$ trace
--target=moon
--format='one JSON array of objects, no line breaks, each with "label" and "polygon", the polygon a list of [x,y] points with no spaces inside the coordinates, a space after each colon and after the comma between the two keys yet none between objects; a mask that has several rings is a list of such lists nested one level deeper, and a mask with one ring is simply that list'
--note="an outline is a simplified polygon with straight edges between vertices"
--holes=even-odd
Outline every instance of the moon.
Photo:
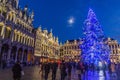
[{"label": "moon", "polygon": [[72,25],[75,21],[74,17],[70,17],[68,20],[68,24]]}]

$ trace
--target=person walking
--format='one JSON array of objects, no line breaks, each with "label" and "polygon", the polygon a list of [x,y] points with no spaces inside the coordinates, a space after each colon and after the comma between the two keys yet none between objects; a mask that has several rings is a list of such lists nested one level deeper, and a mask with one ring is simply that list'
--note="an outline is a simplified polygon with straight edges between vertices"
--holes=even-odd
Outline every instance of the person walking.
[{"label": "person walking", "polygon": [[120,63],[118,61],[118,64],[116,66],[116,70],[117,76],[117,80],[120,80]]},{"label": "person walking", "polygon": [[13,75],[13,79],[16,80],[21,80],[21,73],[22,69],[20,65],[20,64],[19,60],[18,62],[16,62],[12,68]]},{"label": "person walking", "polygon": [[78,79],[81,80],[82,80],[81,77],[83,69],[83,66],[81,62],[79,61],[76,68],[76,72],[78,75]]},{"label": "person walking", "polygon": [[115,67],[115,63],[113,63],[111,65],[111,69],[112,75],[110,76],[115,77],[116,77],[116,72]]},{"label": "person walking", "polygon": [[39,74],[41,74],[41,77],[43,80],[44,76],[44,63],[41,63],[40,66]]},{"label": "person walking", "polygon": [[5,69],[6,67],[6,62],[3,58],[2,63],[2,69]]},{"label": "person walking", "polygon": [[51,64],[52,74],[52,80],[56,80],[56,74],[58,67],[57,61],[56,63],[55,61]]},{"label": "person walking", "polygon": [[67,71],[68,75],[68,80],[71,80],[71,76],[72,66],[70,62],[69,62],[67,66],[68,70],[67,69],[68,73]]},{"label": "person walking", "polygon": [[106,77],[106,63],[105,62],[101,63],[103,64],[103,69],[104,77]]},{"label": "person walking", "polygon": [[48,80],[48,75],[50,71],[50,63],[46,62],[45,61],[44,67],[45,77],[44,75],[45,80]]},{"label": "person walking", "polygon": [[67,75],[66,69],[66,65],[64,61],[65,60],[63,60],[60,66],[61,76],[61,80],[65,80],[65,78]]}]

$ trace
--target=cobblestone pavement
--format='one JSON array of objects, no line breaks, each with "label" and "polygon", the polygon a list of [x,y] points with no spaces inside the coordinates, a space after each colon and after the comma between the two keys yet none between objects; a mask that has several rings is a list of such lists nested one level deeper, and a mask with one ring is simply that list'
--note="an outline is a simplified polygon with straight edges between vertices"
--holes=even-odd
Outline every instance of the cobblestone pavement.
[{"label": "cobblestone pavement", "polygon": [[[116,75],[118,74],[113,74],[112,78],[111,76],[110,78],[110,74],[108,74],[107,70],[106,73],[105,71],[106,75],[104,75],[103,71],[98,71],[100,72],[96,71],[92,72],[94,71],[89,71],[83,75],[82,76],[82,80],[116,80],[120,80],[120,79],[117,79],[120,77]],[[41,73],[39,73],[39,69],[40,70],[38,66],[34,66],[36,67],[26,67],[23,69],[25,73],[24,77],[23,75],[21,80],[45,80],[41,78]],[[3,70],[0,70],[0,80],[12,80],[12,74],[11,69],[7,69]],[[73,69],[72,72],[71,80],[78,80],[76,73],[75,69],[74,71]],[[60,80],[60,72],[58,68],[56,80]],[[48,80],[51,80],[51,73],[50,71],[49,78]],[[67,77],[66,80],[68,80]]]}]

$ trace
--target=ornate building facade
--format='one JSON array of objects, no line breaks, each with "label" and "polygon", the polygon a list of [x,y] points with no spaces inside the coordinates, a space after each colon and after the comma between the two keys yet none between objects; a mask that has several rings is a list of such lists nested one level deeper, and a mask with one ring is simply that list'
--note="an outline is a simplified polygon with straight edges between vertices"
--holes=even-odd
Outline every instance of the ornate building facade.
[{"label": "ornate building facade", "polygon": [[13,62],[17,61],[26,62],[31,62],[33,60],[34,44],[34,40],[33,27],[32,25],[34,13],[33,12],[30,14],[28,13],[28,9],[26,6],[23,10],[19,8],[18,3],[19,3],[18,0],[0,0],[0,61],[1,63],[3,59],[4,61],[9,62]]},{"label": "ornate building facade", "polygon": [[[63,44],[64,45],[60,44],[60,55],[61,59],[66,60],[66,61],[73,60],[78,61],[80,58],[81,51],[80,46],[82,42],[82,40],[78,40],[80,39],[76,40],[68,40]],[[110,58],[111,62],[117,63],[120,62],[120,44],[117,42],[118,41],[111,38],[106,38],[105,41],[105,43],[107,43],[109,47],[110,51]]]},{"label": "ornate building facade", "polygon": [[81,40],[79,39],[75,40],[68,40],[62,45],[61,43],[60,51],[60,55],[61,59],[65,60],[66,61],[79,61],[80,60],[81,48],[80,50]]},{"label": "ornate building facade", "polygon": [[118,40],[115,40],[111,38],[107,38],[105,42],[108,44],[111,51],[110,52],[110,58],[111,62],[117,63],[120,62],[120,46],[117,41]]},{"label": "ornate building facade", "polygon": [[59,45],[58,38],[56,38],[53,36],[52,29],[49,33],[46,29],[44,30],[42,30],[41,27],[39,27],[34,31],[36,32],[35,45],[35,50],[34,51],[36,59],[38,59],[39,62],[44,62],[44,60],[49,59],[58,59],[59,51]]}]

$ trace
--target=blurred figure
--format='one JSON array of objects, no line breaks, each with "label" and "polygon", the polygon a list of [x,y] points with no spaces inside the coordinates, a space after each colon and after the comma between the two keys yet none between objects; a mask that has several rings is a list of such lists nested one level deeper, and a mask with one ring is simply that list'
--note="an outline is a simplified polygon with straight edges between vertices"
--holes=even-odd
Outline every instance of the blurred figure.
[{"label": "blurred figure", "polygon": [[20,80],[21,78],[21,73],[22,69],[20,65],[20,64],[19,60],[18,62],[16,62],[12,68],[13,75],[13,79],[16,80]]},{"label": "blurred figure", "polygon": [[117,79],[120,80],[120,64],[119,61],[116,67],[117,72],[116,70],[117,73]]},{"label": "blurred figure", "polygon": [[46,80],[48,80],[48,75],[50,71],[50,63],[47,62],[49,61],[45,62],[44,67],[45,77],[44,75],[45,79]]},{"label": "blurred figure", "polygon": [[82,80],[81,77],[83,70],[83,66],[82,62],[79,61],[76,68],[76,72],[78,75],[78,79],[81,80]]},{"label": "blurred figure", "polygon": [[88,72],[88,64],[86,63],[84,63],[84,68],[85,72]]},{"label": "blurred figure", "polygon": [[106,63],[104,61],[102,65],[103,65],[103,71],[105,78],[106,76]]},{"label": "blurred figure", "polygon": [[76,67],[76,62],[73,62],[73,68],[75,71]]},{"label": "blurred figure", "polygon": [[112,73],[111,68],[111,61],[108,65],[108,69],[110,74]]},{"label": "blurred figure", "polygon": [[39,73],[41,73],[41,76],[43,80],[44,74],[44,63],[41,63],[40,65],[40,69]]},{"label": "blurred figure", "polygon": [[112,62],[111,67],[112,77],[116,77],[116,73],[114,72],[116,72],[115,68],[115,64],[113,63]]},{"label": "blurred figure", "polygon": [[71,80],[71,76],[72,66],[70,62],[69,62],[67,66],[68,70],[67,69],[68,73],[67,71],[68,75],[68,80]]},{"label": "blurred figure", "polygon": [[63,60],[60,66],[61,76],[61,80],[65,80],[65,78],[67,75],[66,69],[66,65],[64,61],[65,60]]},{"label": "blurred figure", "polygon": [[56,80],[56,74],[58,67],[58,63],[54,61],[51,65],[52,73],[52,80]]},{"label": "blurred figure", "polygon": [[6,61],[3,59],[2,60],[2,69],[5,69],[6,65]]}]

